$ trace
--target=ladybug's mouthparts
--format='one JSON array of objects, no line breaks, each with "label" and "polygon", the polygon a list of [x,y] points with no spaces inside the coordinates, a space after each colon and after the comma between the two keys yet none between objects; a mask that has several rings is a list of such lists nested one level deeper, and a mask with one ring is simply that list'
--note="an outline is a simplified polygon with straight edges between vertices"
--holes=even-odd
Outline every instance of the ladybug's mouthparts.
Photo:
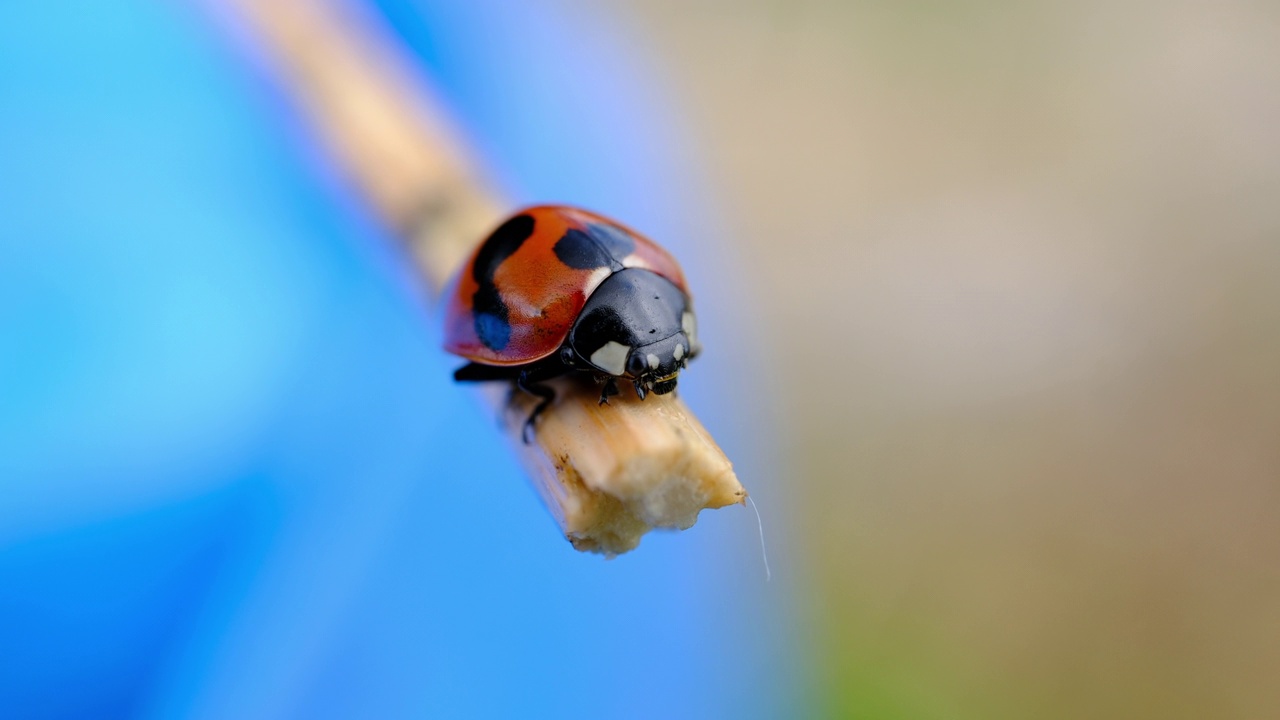
[{"label": "ladybug's mouthparts", "polygon": [[663,395],[671,392],[676,388],[678,376],[678,372],[655,380],[645,376],[638,378],[633,382],[638,396],[642,401],[651,392],[658,395]]},{"label": "ladybug's mouthparts", "polygon": [[672,375],[653,381],[652,390],[656,395],[663,395],[671,392],[676,388],[678,375],[673,374]]}]

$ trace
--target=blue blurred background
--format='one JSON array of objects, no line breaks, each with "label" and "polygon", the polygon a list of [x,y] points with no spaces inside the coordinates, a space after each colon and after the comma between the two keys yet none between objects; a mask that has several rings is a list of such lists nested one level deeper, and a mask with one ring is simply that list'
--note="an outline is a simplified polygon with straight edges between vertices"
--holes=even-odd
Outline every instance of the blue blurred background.
[{"label": "blue blurred background", "polygon": [[[783,542],[774,542],[774,584],[765,584],[753,518],[738,508],[706,514],[689,533],[648,536],[639,551],[612,561],[571,551],[468,394],[453,386],[424,290],[390,239],[348,190],[280,92],[208,8],[124,0],[111,3],[10,2],[0,7],[0,718],[540,717],[773,717],[799,709],[802,678]],[[626,219],[674,248],[702,290],[706,344],[749,329],[729,310],[721,249],[689,238],[715,235],[715,213],[701,187],[687,137],[611,19],[538,2],[503,8],[390,0],[379,4],[516,201],[570,201]],[[730,391],[744,368],[712,353],[686,390],[768,510],[771,449],[751,440],[757,420]]]}]

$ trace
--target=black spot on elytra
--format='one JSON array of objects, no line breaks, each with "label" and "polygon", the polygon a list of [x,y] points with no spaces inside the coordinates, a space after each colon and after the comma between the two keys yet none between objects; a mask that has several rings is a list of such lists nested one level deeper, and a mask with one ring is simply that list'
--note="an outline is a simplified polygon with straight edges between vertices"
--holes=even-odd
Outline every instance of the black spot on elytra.
[{"label": "black spot on elytra", "polygon": [[489,349],[499,351],[506,347],[510,340],[511,330],[508,310],[494,285],[488,284],[480,287],[473,296],[474,327],[478,338]]},{"label": "black spot on elytra", "polygon": [[491,284],[498,268],[504,261],[517,251],[522,244],[532,235],[535,222],[533,216],[522,214],[510,219],[492,233],[479,250],[472,268],[473,277],[480,285]]},{"label": "black spot on elytra", "polygon": [[554,247],[554,251],[557,257],[568,266],[577,269],[590,269],[609,267],[615,271],[623,269],[621,261],[633,252],[635,247],[634,240],[626,233],[614,227],[602,224],[588,225],[587,232],[571,228],[559,239]]},{"label": "black spot on elytra", "polygon": [[553,249],[560,261],[572,268],[579,269],[591,269],[610,266],[612,259],[597,242],[592,239],[588,234],[576,229],[569,229],[557,242]]},{"label": "black spot on elytra", "polygon": [[588,227],[592,235],[608,252],[616,261],[620,261],[635,251],[635,239],[623,230],[607,224],[593,224]]},{"label": "black spot on elytra", "polygon": [[499,227],[484,243],[478,252],[472,267],[473,276],[479,286],[473,296],[474,323],[477,337],[489,349],[499,351],[506,347],[510,339],[511,329],[508,310],[494,282],[494,277],[499,267],[532,235],[535,222],[532,216],[522,214],[512,218]]}]

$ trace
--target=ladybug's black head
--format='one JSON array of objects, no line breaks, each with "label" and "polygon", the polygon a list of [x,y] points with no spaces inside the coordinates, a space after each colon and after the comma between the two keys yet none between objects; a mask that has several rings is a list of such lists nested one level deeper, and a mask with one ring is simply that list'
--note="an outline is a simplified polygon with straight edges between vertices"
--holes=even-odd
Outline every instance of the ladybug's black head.
[{"label": "ladybug's black head", "polygon": [[649,392],[665,394],[675,389],[679,372],[696,352],[694,319],[686,295],[671,282],[650,271],[632,268],[617,272],[604,281],[589,298],[570,335],[569,343],[579,362],[601,373],[632,380],[641,399]]},{"label": "ladybug's black head", "polygon": [[660,341],[634,348],[630,353],[627,362],[627,374],[635,383],[638,394],[643,398],[648,390],[660,395],[666,394],[675,389],[679,371],[687,364],[689,341],[682,331]]}]

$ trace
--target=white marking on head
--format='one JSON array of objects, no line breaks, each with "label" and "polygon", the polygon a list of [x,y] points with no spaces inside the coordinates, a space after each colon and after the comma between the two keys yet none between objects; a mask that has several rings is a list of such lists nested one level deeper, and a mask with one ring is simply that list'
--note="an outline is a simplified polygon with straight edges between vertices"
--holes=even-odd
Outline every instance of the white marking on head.
[{"label": "white marking on head", "polygon": [[655,370],[660,366],[660,360],[656,354],[649,353],[646,358],[649,368]]},{"label": "white marking on head", "polygon": [[677,344],[674,349],[673,352],[674,359],[678,361],[683,357],[685,352],[683,344]]},{"label": "white marking on head", "polygon": [[693,313],[687,311],[682,314],[682,329],[692,345],[696,345],[696,321]]},{"label": "white marking on head", "polygon": [[592,364],[614,376],[622,376],[625,372],[627,358],[630,352],[631,348],[614,341],[608,341],[605,345],[593,352],[589,359]]}]

